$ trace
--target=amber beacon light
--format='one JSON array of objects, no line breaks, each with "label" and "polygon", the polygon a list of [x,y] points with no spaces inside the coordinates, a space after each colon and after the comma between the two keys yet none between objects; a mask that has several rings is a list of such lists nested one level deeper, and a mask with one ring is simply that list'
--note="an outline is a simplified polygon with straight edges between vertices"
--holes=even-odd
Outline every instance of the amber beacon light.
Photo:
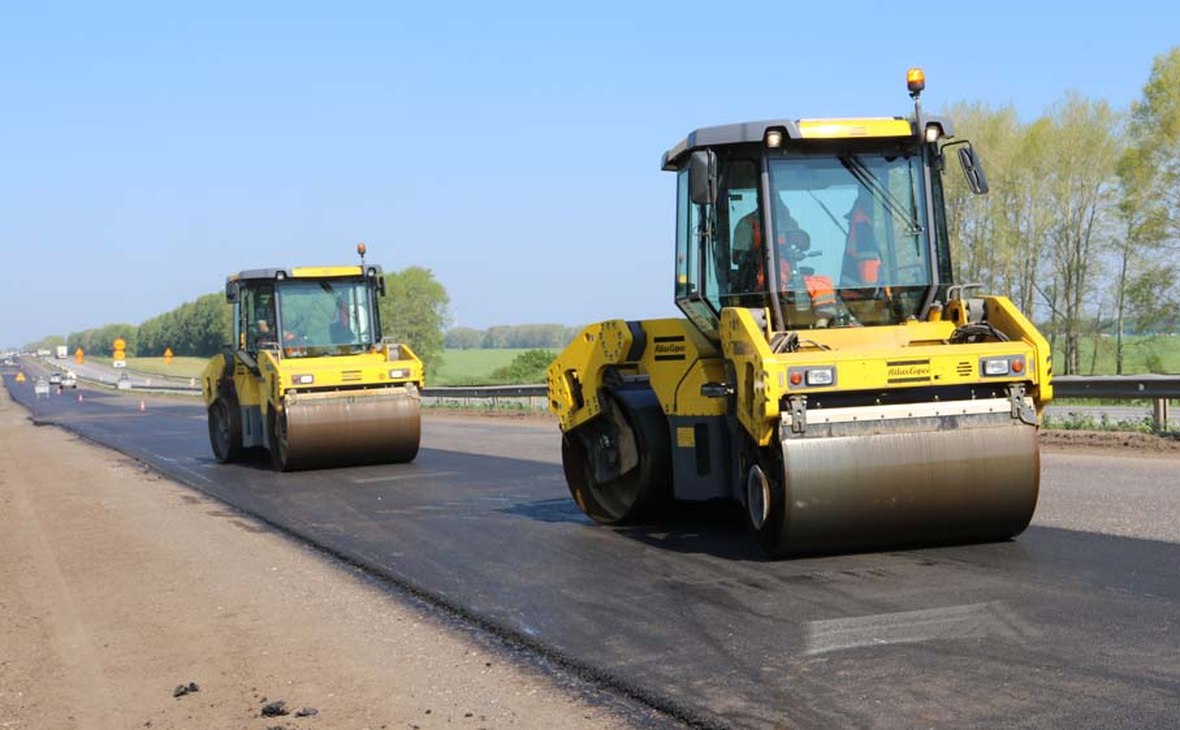
[{"label": "amber beacon light", "polygon": [[918,67],[913,67],[908,69],[906,75],[907,87],[912,97],[916,98],[925,88],[925,76],[923,70]]}]

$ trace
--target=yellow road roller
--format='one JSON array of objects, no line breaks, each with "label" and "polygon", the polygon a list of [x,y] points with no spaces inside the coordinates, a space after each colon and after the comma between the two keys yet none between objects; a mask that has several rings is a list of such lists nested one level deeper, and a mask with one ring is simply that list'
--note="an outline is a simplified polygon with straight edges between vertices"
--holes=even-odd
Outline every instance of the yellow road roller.
[{"label": "yellow road roller", "polygon": [[919,99],[926,80],[918,68],[907,73],[913,117],[769,120],[697,129],[663,155],[662,168],[677,175],[675,301],[685,318],[603,322],[586,327],[554,361],[547,373],[550,408],[560,420],[565,477],[575,502],[593,520],[609,524],[656,518],[671,501],[736,500],[762,549],[770,556],[1005,539],[1024,531],[1036,507],[1039,481],[1038,421],[1052,394],[1049,344],[1011,301],[953,281],[946,220],[944,168],[956,159],[973,194],[988,192],[977,153],[967,140],[954,138],[949,120],[923,113]]},{"label": "yellow road roller", "polygon": [[355,464],[411,461],[418,452],[420,440],[420,392],[423,382],[423,364],[407,345],[383,341],[376,298],[386,293],[381,267],[365,264],[362,244],[360,265],[246,270],[227,278],[226,298],[233,306],[233,343],[209,362],[202,377],[211,446],[218,462],[238,461],[245,449],[260,447],[269,451],[274,468],[280,471]]}]

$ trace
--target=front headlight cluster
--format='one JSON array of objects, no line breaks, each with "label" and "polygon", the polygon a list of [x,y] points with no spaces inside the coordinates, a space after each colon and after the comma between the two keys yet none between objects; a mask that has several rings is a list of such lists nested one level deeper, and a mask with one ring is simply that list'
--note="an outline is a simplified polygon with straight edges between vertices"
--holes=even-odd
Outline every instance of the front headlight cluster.
[{"label": "front headlight cluster", "polygon": [[810,367],[794,367],[789,369],[788,378],[791,386],[824,387],[835,385],[836,375],[834,366],[812,366]]},{"label": "front headlight cluster", "polygon": [[1025,370],[1024,356],[1007,356],[1005,357],[982,358],[980,362],[980,372],[986,377],[1000,377],[1021,375]]}]

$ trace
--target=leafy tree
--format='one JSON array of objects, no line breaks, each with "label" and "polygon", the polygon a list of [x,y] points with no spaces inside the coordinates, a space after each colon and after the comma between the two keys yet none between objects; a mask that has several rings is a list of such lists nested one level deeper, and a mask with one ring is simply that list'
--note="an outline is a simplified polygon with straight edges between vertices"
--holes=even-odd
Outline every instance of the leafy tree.
[{"label": "leafy tree", "polygon": [[1121,152],[1120,117],[1104,102],[1092,102],[1073,92],[1031,124],[1021,124],[1011,106],[996,110],[981,105],[961,104],[951,110],[958,129],[981,149],[992,190],[987,196],[971,196],[959,175],[947,174],[948,227],[952,236],[952,250],[958,282],[982,282],[986,291],[1008,295],[1026,312],[1034,314],[1038,296],[1051,312],[1049,336],[1056,348],[1058,333],[1064,338],[1065,372],[1079,372],[1079,337],[1090,325],[1091,312],[1101,304],[1096,295],[1103,258],[1113,238],[1113,205],[1118,179],[1114,171]]},{"label": "leafy tree", "polygon": [[462,350],[471,349],[476,349],[482,347],[485,333],[481,330],[468,327],[456,327],[447,331],[444,339],[445,347],[451,349],[458,349]]},{"label": "leafy tree", "polygon": [[1084,307],[1097,289],[1095,281],[1100,270],[1102,246],[1109,240],[1108,222],[1114,195],[1116,165],[1121,152],[1117,132],[1118,116],[1105,101],[1091,102],[1075,93],[1070,93],[1054,111],[1054,157],[1046,181],[1046,193],[1057,222],[1049,229],[1049,248],[1055,281],[1059,288],[1062,333],[1064,337],[1065,375],[1079,372],[1079,342],[1084,323]]},{"label": "leafy tree", "polygon": [[1141,98],[1132,105],[1128,148],[1118,164],[1121,193],[1118,210],[1123,236],[1118,246],[1116,371],[1122,374],[1124,361],[1122,336],[1127,315],[1139,332],[1176,326],[1176,309],[1180,306],[1180,288],[1177,284],[1178,267],[1174,256],[1180,236],[1180,46],[1156,59]]},{"label": "leafy tree", "polygon": [[35,352],[39,350],[49,350],[52,352],[58,345],[67,344],[67,339],[56,335],[50,335],[34,342],[25,344],[21,349],[26,352],[30,351]]},{"label": "leafy tree", "polygon": [[383,330],[386,337],[409,345],[423,360],[428,374],[434,374],[441,364],[444,347],[444,331],[448,318],[449,297],[445,289],[429,269],[413,266],[398,272],[385,275],[387,296],[380,300],[380,313]]},{"label": "leafy tree", "polygon": [[205,357],[211,356],[232,338],[232,307],[225,301],[223,293],[219,292],[205,295],[146,321],[138,329],[138,354],[142,356],[161,356],[166,349],[171,349],[175,355],[185,355]]},{"label": "leafy tree", "polygon": [[542,349],[533,349],[517,354],[509,365],[495,370],[492,374],[492,379],[498,382],[518,384],[523,383],[536,383],[545,381],[546,371],[555,356],[554,352]]},{"label": "leafy tree", "polygon": [[505,348],[509,347],[509,340],[512,328],[508,326],[501,325],[491,327],[485,332],[483,348]]}]

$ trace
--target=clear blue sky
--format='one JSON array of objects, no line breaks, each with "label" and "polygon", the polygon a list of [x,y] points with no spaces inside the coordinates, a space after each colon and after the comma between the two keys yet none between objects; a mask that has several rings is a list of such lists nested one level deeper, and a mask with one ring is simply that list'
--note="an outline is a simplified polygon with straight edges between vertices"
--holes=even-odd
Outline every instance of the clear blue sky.
[{"label": "clear blue sky", "polygon": [[1154,58],[1180,42],[1180,11],[1166,3],[648,3],[395,2],[5,3],[0,10],[0,347],[116,322],[136,323],[222,287],[226,273],[253,267],[350,262],[356,241],[367,242],[371,260],[393,270],[416,264],[430,268],[450,292],[453,324],[477,327],[532,322],[586,323],[607,317],[671,316],[673,177],[657,169],[661,153],[697,126],[776,117],[908,114],[912,107],[903,87],[906,67],[921,64],[927,72],[926,108],[935,110],[961,100],[1014,105],[1025,118],[1035,117],[1071,89],[1125,108],[1140,92]]}]

